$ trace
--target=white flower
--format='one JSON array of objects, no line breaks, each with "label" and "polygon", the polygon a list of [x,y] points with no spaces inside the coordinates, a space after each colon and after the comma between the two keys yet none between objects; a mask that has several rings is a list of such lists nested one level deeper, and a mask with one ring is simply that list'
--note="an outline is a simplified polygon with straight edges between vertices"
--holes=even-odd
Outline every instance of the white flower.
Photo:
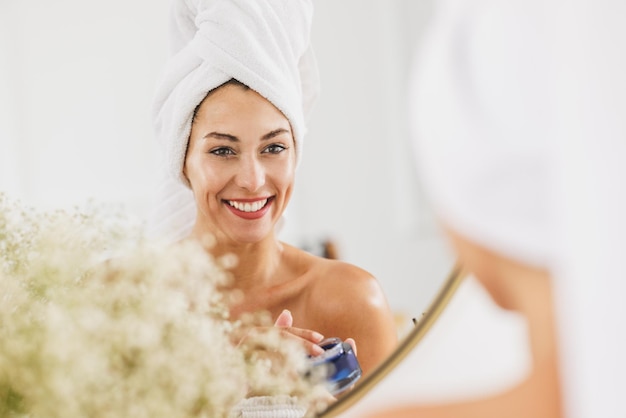
[{"label": "white flower", "polygon": [[[302,348],[271,330],[246,344],[235,345],[233,336],[242,326],[267,325],[261,317],[247,323],[232,323],[228,318],[228,296],[216,291],[216,286],[226,284],[230,278],[224,266],[232,265],[233,260],[215,260],[197,245],[189,243],[169,248],[147,243],[140,230],[113,213],[102,213],[97,210],[41,213],[19,206],[0,194],[0,374],[0,417],[58,418],[77,417],[147,418],[172,417],[225,417],[234,405],[250,394],[298,396],[306,407],[313,406],[323,394],[302,376],[306,373],[305,355]],[[269,349],[273,357],[263,356]]]}]

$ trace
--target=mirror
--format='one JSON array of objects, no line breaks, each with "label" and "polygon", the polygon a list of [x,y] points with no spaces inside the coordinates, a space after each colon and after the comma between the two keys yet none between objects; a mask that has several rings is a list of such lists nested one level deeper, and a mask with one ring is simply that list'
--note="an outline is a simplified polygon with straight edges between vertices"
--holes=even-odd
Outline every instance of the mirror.
[{"label": "mirror", "polygon": [[338,2],[330,0],[315,0],[312,40],[318,61],[321,81],[321,93],[311,118],[290,212],[299,236],[308,239],[331,239],[335,241],[340,258],[364,268],[376,276],[381,283],[396,314],[401,332],[407,332],[412,326],[411,318],[421,315],[433,298],[454,262],[439,231],[417,179],[411,149],[406,94],[411,58],[430,15],[432,0],[415,2],[410,0],[350,0]]},{"label": "mirror", "polygon": [[[283,240],[315,250],[326,240],[335,245],[338,258],[360,266],[378,278],[397,317],[400,337],[416,331],[411,320],[428,311],[455,262],[439,231],[415,175],[411,153],[405,94],[412,53],[425,27],[433,0],[415,2],[411,0],[316,0],[312,39],[319,65],[322,92],[311,119],[293,199],[287,213],[287,222],[282,233]],[[0,3],[0,135],[0,189],[26,202],[41,207],[69,206],[92,198],[122,205],[140,220],[148,213],[156,151],[150,116],[151,101],[159,74],[167,58],[167,29],[169,0],[153,0],[94,2],[67,0],[60,5],[42,0],[26,2],[11,0]],[[386,363],[395,364],[401,357],[401,353]]]},{"label": "mirror", "polygon": [[318,416],[322,418],[335,418],[366,396],[371,390],[391,373],[409,354],[422,340],[426,334],[439,318],[441,314],[455,294],[466,274],[460,265],[455,265],[421,318],[414,327],[400,342],[396,350],[384,362],[349,393],[330,406]]}]

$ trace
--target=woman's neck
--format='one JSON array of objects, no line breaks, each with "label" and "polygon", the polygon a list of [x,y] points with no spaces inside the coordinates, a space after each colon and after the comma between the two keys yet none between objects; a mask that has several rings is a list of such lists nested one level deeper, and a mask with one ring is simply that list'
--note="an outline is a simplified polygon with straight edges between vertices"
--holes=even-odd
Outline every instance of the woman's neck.
[{"label": "woman's neck", "polygon": [[272,234],[260,242],[243,244],[221,239],[202,239],[206,235],[193,232],[189,238],[199,241],[208,253],[217,258],[234,256],[235,260],[234,266],[228,268],[234,279],[233,287],[240,290],[247,291],[257,288],[271,286],[280,283],[279,266],[285,246]]}]

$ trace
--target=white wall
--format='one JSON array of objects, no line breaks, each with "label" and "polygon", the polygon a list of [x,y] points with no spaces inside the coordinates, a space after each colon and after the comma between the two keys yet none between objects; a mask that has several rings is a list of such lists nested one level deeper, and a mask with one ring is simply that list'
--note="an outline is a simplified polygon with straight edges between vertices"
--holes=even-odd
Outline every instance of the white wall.
[{"label": "white wall", "polygon": [[155,148],[149,118],[150,103],[157,75],[166,58],[166,2],[146,0],[101,2],[73,0],[53,1],[35,1],[3,0],[0,7],[2,38],[0,77],[2,121],[0,126],[2,174],[0,186],[30,204],[47,207],[53,207],[82,202],[91,197],[104,201],[123,202],[138,214],[144,212]]},{"label": "white wall", "polygon": [[[48,208],[80,203],[94,196],[98,201],[123,203],[135,216],[144,217],[148,213],[156,148],[150,122],[150,106],[157,78],[167,56],[167,0],[111,0],[104,2],[77,0],[1,0],[0,13],[0,188],[28,203]],[[342,258],[366,268],[380,279],[394,309],[418,317],[453,263],[421,195],[410,155],[405,92],[410,55],[427,19],[432,0],[315,0],[313,40],[320,67],[322,94],[314,112],[297,177],[297,185],[284,236],[297,245],[328,237],[336,241]]]}]

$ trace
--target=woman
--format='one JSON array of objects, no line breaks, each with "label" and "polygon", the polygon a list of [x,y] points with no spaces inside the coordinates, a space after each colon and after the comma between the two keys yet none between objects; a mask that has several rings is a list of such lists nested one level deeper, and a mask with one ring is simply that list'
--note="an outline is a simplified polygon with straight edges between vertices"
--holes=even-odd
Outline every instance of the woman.
[{"label": "woman", "polygon": [[[238,261],[232,269],[233,286],[243,297],[231,309],[235,319],[246,313],[266,311],[292,334],[302,339],[312,355],[323,351],[317,344],[325,337],[353,338],[358,348],[358,358],[365,375],[375,367],[395,348],[397,336],[393,318],[381,289],[374,277],[358,267],[339,261],[320,258],[278,240],[275,230],[290,200],[305,132],[305,112],[317,94],[316,69],[309,43],[312,4],[304,0],[232,1],[197,2],[196,6],[182,1],[174,3],[173,17],[176,53],[172,58],[155,102],[157,134],[163,143],[171,177],[192,191],[195,220],[187,239],[198,240],[214,257],[233,253]],[[164,202],[171,206],[165,213],[178,210],[187,195],[181,188],[165,188]]]},{"label": "woman", "polygon": [[216,256],[234,254],[240,262],[232,270],[236,288],[242,292],[243,300],[232,308],[235,319],[243,312],[269,311],[275,319],[286,309],[296,318],[293,325],[305,329],[293,332],[309,341],[310,350],[322,351],[316,344],[324,337],[354,338],[359,345],[358,358],[366,374],[393,349],[395,342],[393,322],[383,294],[375,279],[361,268],[338,261],[320,258],[277,240],[274,230],[291,197],[296,165],[296,147],[288,120],[279,110],[255,91],[236,81],[230,81],[207,94],[194,116],[183,172],[191,185],[198,213],[190,238],[203,242],[206,235],[216,238],[206,250]]}]

